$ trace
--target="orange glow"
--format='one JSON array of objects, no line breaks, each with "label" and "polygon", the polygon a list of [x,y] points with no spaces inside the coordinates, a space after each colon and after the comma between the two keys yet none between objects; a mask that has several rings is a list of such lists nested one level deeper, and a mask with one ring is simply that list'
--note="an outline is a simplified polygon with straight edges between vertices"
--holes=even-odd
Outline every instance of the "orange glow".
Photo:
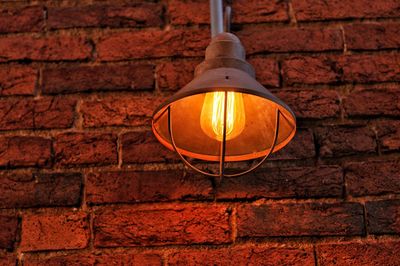
[{"label": "orange glow", "polygon": [[[211,138],[221,141],[223,137],[225,98],[225,92],[212,92],[206,94],[203,105],[200,119],[201,127],[204,133]],[[233,139],[241,134],[245,126],[245,112],[242,93],[228,92],[227,95],[227,106],[226,129],[226,140]]]}]

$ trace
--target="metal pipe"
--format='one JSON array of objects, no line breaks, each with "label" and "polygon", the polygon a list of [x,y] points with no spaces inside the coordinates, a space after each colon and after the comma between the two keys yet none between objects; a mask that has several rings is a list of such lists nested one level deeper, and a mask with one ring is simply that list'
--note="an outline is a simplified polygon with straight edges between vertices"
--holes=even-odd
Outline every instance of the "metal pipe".
[{"label": "metal pipe", "polygon": [[224,28],[225,26],[224,31],[226,32],[230,32],[231,24],[231,6],[227,6],[225,7],[224,20]]},{"label": "metal pipe", "polygon": [[210,9],[211,29],[211,36],[213,37],[217,35],[218,34],[223,32],[223,9],[222,0],[210,0]]}]

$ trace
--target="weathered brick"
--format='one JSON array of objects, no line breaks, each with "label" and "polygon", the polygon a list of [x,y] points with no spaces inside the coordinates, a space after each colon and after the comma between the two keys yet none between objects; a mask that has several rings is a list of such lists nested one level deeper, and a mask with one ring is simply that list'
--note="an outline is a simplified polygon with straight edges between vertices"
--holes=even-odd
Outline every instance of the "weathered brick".
[{"label": "weathered brick", "polygon": [[343,50],[343,41],[340,29],[336,28],[319,28],[315,27],[301,28],[274,28],[262,26],[254,26],[243,29],[237,33],[243,44],[246,50],[247,54],[252,54],[266,52],[292,52],[297,51],[301,52],[312,51],[320,51]]},{"label": "weathered brick", "polygon": [[388,120],[382,120],[380,121],[374,121],[372,122],[372,126],[377,133],[380,147],[380,150],[384,152],[389,151],[395,151],[400,149],[400,121],[396,120],[392,121]]},{"label": "weathered brick", "polygon": [[154,134],[150,131],[146,131],[144,132],[129,132],[122,135],[122,159],[124,164],[129,163],[142,163],[165,162],[175,162],[181,159],[172,151],[166,148],[155,138]]},{"label": "weathered brick", "polygon": [[[170,170],[166,171],[152,171],[138,172],[134,171],[122,172],[112,172],[90,173],[87,179],[86,198],[87,202],[96,204],[107,203],[126,203],[148,201],[192,200],[199,200],[212,199],[212,186],[211,181],[203,176],[197,175],[190,173],[188,174],[178,170]],[[160,186],[160,181],[163,184]]]},{"label": "weathered brick", "polygon": [[50,166],[51,162],[51,140],[44,138],[40,137],[26,136],[0,136],[0,166],[11,167],[46,167]]},{"label": "weathered brick", "polygon": [[45,68],[43,71],[43,93],[47,94],[68,93],[116,90],[128,90],[133,91],[151,89],[153,88],[154,82],[153,66],[149,64],[137,64],[133,65],[108,65],[86,66],[76,66],[74,65],[66,67],[50,68]]},{"label": "weathered brick", "polygon": [[14,248],[14,244],[16,240],[18,228],[18,220],[16,216],[2,215],[0,215],[0,248],[5,249],[12,249]]},{"label": "weathered brick", "polygon": [[79,204],[81,195],[82,178],[79,173],[55,173],[49,174],[39,173],[35,174],[27,173],[0,173],[0,208],[7,208],[34,207],[59,206],[75,206]]},{"label": "weathered brick", "polygon": [[96,265],[100,266],[117,265],[138,265],[159,266],[163,265],[160,254],[145,252],[141,253],[128,251],[129,250],[119,251],[112,250],[114,251],[105,251],[89,253],[89,252],[78,252],[63,254],[34,254],[30,253],[24,254],[23,261],[25,266],[35,266],[50,265],[54,266],[73,265],[82,265],[87,266]]},{"label": "weathered brick", "polygon": [[121,126],[135,126],[150,125],[154,110],[166,99],[162,97],[144,96],[112,96],[101,99],[89,100],[82,102],[81,111],[83,118],[83,126],[86,127]]},{"label": "weathered brick", "polygon": [[[288,84],[301,84],[305,83],[308,84],[331,83],[339,82],[341,79],[341,75],[343,75],[343,70],[340,68],[338,68],[338,62],[337,58],[330,57],[326,56],[322,57],[302,56],[294,56],[287,59],[282,62],[282,73],[284,82]],[[311,76],[310,73],[314,73]]]},{"label": "weathered brick", "polygon": [[[232,2],[233,16],[232,21],[235,23],[256,23],[265,22],[288,21],[287,7],[287,3],[282,1],[254,0],[237,0]],[[171,23],[175,25],[194,24],[209,24],[210,19],[209,16],[209,6],[206,1],[196,0],[187,1],[177,0],[173,0],[168,2],[168,12],[171,19]]]},{"label": "weathered brick", "polygon": [[51,29],[82,27],[135,27],[160,26],[162,22],[161,18],[162,8],[161,4],[151,3],[132,3],[134,4],[122,5],[98,5],[100,4],[74,7],[50,7],[47,12],[48,20],[48,27]]},{"label": "weathered brick", "polygon": [[44,98],[36,99],[26,98],[6,99],[0,100],[0,130],[31,129],[65,128],[71,127],[74,120],[74,111],[76,103],[76,100],[60,98],[61,97],[54,97],[49,98]]},{"label": "weathered brick", "polygon": [[289,144],[282,149],[271,155],[271,160],[290,160],[303,159],[314,158],[316,155],[314,140],[313,134],[312,130],[298,129],[293,139],[289,143]]},{"label": "weathered brick", "polygon": [[292,89],[290,90],[280,90],[275,94],[291,107],[297,118],[307,118],[314,119],[333,118],[340,116],[340,103],[339,96],[337,92],[333,90],[307,90]]},{"label": "weathered brick", "polygon": [[1,253],[0,254],[0,264],[6,266],[13,266],[17,265],[17,258],[15,253],[7,252],[3,252]]},{"label": "weathered brick", "polygon": [[173,29],[168,31],[156,30],[124,32],[105,34],[100,37],[97,41],[97,46],[98,58],[103,61],[110,61],[143,58],[152,58],[178,56],[204,56],[204,51],[210,40],[209,34],[208,30],[187,30]]},{"label": "weathered brick", "polygon": [[0,95],[33,95],[35,91],[38,80],[38,71],[34,68],[29,66],[15,65],[5,65],[0,67]]},{"label": "weathered brick", "polygon": [[107,133],[61,133],[56,136],[54,146],[56,164],[64,166],[96,164],[100,165],[109,164],[117,164],[117,146],[116,142],[117,138],[116,135]]},{"label": "weathered brick", "polygon": [[344,98],[343,103],[346,113],[350,116],[354,116],[391,115],[396,116],[400,115],[400,86],[388,86],[382,87],[366,88],[359,86],[351,92],[348,96]]},{"label": "weathered brick", "polygon": [[347,191],[352,195],[356,196],[373,195],[377,195],[385,193],[400,193],[400,163],[397,161],[368,161],[364,162],[357,162],[351,163],[346,166],[346,174],[345,176],[347,184]]},{"label": "weathered brick", "polygon": [[42,30],[44,26],[44,11],[42,6],[25,6],[17,8],[4,8],[0,10],[0,33],[25,32],[34,32]]},{"label": "weathered brick", "polygon": [[168,258],[169,265],[222,265],[232,265],[232,261],[236,265],[300,265],[305,265],[309,266],[314,265],[313,250],[309,247],[301,248],[282,246],[278,247],[262,246],[252,247],[254,246],[236,246],[231,248],[207,249],[203,249],[181,250],[171,253]]},{"label": "weathered brick", "polygon": [[374,153],[376,148],[375,135],[373,131],[366,127],[358,127],[351,126],[347,127],[329,127],[319,128],[316,130],[317,140],[319,144],[320,148],[320,155],[323,157],[331,157],[351,155],[359,153]]},{"label": "weathered brick", "polygon": [[86,214],[82,212],[63,212],[65,213],[51,214],[27,214],[22,217],[22,230],[20,247],[22,251],[54,250],[65,249],[79,249],[84,248],[87,246],[89,238],[89,229],[88,218]]},{"label": "weathered brick", "polygon": [[381,201],[367,202],[365,206],[366,206],[367,220],[367,229],[369,233],[374,234],[400,234],[400,200],[383,200]]},{"label": "weathered brick", "polygon": [[286,198],[293,197],[297,198],[320,197],[340,197],[342,194],[343,179],[342,168],[334,166],[322,166],[320,167],[303,167],[283,169],[279,168],[275,169],[259,170],[251,174],[235,178],[224,178],[221,183],[217,188],[217,198],[224,199],[261,198],[259,197],[274,198]]},{"label": "weathered brick", "polygon": [[229,208],[220,205],[194,206],[171,205],[146,209],[131,207],[112,208],[112,209],[103,208],[96,211],[94,219],[94,243],[96,247],[131,246],[163,245],[174,244],[191,244],[210,243],[214,244],[227,243],[231,242],[230,233],[231,231],[229,223]]},{"label": "weathered brick", "polygon": [[253,58],[248,60],[248,62],[254,67],[256,74],[256,80],[265,86],[272,87],[279,87],[280,85],[279,68],[278,63],[276,59],[268,58],[257,57]]},{"label": "weathered brick", "polygon": [[238,237],[244,237],[290,236],[307,236],[360,235],[364,235],[363,212],[362,205],[357,203],[307,203],[303,204],[267,204],[255,205],[245,204],[238,207],[237,214],[237,219]]},{"label": "weathered brick", "polygon": [[342,70],[344,74],[343,79],[348,82],[361,82],[359,83],[374,82],[396,81],[400,80],[400,56],[397,54],[383,54],[381,55],[357,55],[351,56],[347,58],[343,56],[343,68]]},{"label": "weathered brick", "polygon": [[350,1],[332,0],[328,1],[322,0],[293,0],[292,3],[295,13],[295,15],[298,21],[311,21],[335,19],[365,18],[396,17],[400,16],[400,3],[396,0],[376,0],[372,1],[368,0],[358,0]]},{"label": "weathered brick", "polygon": [[325,244],[317,246],[317,253],[319,265],[323,266],[332,265],[381,265],[394,266],[400,263],[400,256],[398,251],[400,248],[400,242],[391,241],[387,242],[373,242],[357,243]]},{"label": "weathered brick", "polygon": [[52,34],[47,36],[33,35],[23,35],[1,36],[0,39],[0,62],[4,62],[16,60],[83,60],[89,58],[91,55],[91,46],[86,38],[82,36],[75,36],[63,34]]},{"label": "weathered brick", "polygon": [[387,23],[383,24],[371,23],[367,24],[358,24],[348,25],[344,26],[344,28],[346,43],[348,49],[357,50],[374,50],[394,48],[400,48],[400,23]]},{"label": "weathered brick", "polygon": [[171,91],[175,91],[180,89],[192,80],[194,76],[194,70],[196,66],[202,61],[198,60],[194,61],[180,60],[173,60],[175,61],[162,62],[157,65],[156,69],[157,81],[158,87],[162,90]]},{"label": "weathered brick", "polygon": [[283,79],[287,84],[319,84],[330,83],[351,82],[366,83],[373,82],[400,81],[400,56],[397,54],[376,54],[374,55],[355,55],[333,56],[296,56],[283,61],[282,65]]}]

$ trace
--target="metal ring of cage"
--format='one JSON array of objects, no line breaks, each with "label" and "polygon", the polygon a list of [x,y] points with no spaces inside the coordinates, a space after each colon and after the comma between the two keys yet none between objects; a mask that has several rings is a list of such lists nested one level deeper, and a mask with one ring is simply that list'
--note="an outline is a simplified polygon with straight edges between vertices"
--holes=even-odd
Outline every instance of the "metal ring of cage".
[{"label": "metal ring of cage", "polygon": [[279,130],[279,121],[281,112],[280,112],[279,108],[276,108],[276,114],[275,129],[274,138],[270,149],[266,155],[262,159],[262,160],[248,170],[234,174],[224,174],[225,168],[225,157],[226,135],[226,127],[227,105],[227,92],[225,92],[224,117],[223,138],[221,142],[220,153],[220,161],[219,159],[220,167],[219,174],[216,174],[204,171],[191,164],[178,150],[173,135],[173,131],[171,119],[171,106],[168,106],[167,110],[168,112],[168,127],[171,143],[175,151],[179,156],[184,163],[192,169],[202,174],[213,177],[236,177],[244,175],[256,169],[271,155],[274,150],[277,141]]}]

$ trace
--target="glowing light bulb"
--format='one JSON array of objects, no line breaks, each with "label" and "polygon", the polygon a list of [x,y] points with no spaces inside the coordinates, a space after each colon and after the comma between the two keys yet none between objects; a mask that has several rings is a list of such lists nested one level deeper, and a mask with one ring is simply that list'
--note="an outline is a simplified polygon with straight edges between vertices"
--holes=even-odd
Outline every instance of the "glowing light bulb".
[{"label": "glowing light bulb", "polygon": [[[223,138],[224,118],[225,92],[212,92],[210,93],[206,93],[201,113],[200,120],[201,127],[204,133],[211,138],[221,141]],[[227,106],[226,129],[226,141],[234,138],[241,134],[245,126],[245,112],[242,93],[234,92],[227,92]]]}]

